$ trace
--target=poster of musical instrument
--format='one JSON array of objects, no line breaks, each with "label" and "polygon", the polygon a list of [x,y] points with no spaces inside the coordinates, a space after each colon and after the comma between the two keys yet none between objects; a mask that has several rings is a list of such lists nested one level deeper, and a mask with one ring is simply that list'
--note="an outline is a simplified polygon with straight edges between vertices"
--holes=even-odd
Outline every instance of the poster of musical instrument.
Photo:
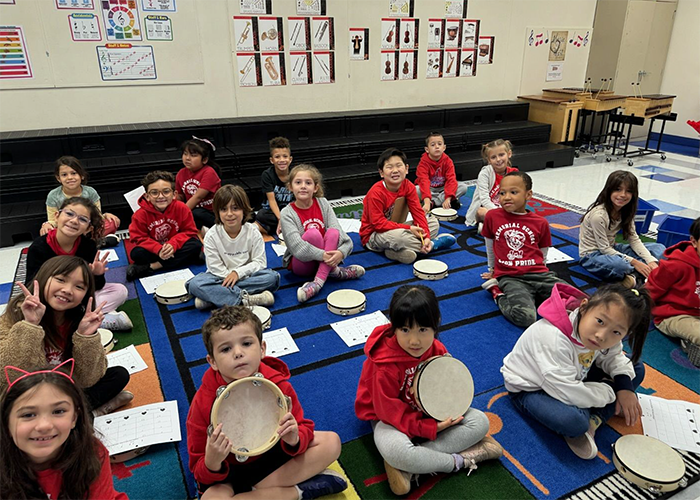
[{"label": "poster of musical instrument", "polygon": [[313,32],[312,46],[314,51],[322,50],[334,50],[334,27],[333,18],[329,17],[312,17],[312,34]]},{"label": "poster of musical instrument", "polygon": [[290,63],[292,70],[290,79],[291,85],[306,85],[312,83],[312,75],[310,62],[312,57],[312,52],[290,52]]},{"label": "poster of musical instrument", "polygon": [[479,36],[480,24],[480,20],[475,20],[463,19],[462,35],[462,39],[461,48],[465,49],[466,48],[473,49],[477,49],[477,41]]},{"label": "poster of musical instrument", "polygon": [[552,31],[551,36],[550,47],[548,59],[549,61],[560,62],[565,60],[568,35],[568,31]]},{"label": "poster of musical instrument", "polygon": [[236,55],[238,70],[239,68],[239,87],[253,87],[262,86],[262,77],[260,69],[260,55],[257,53],[237,53]]},{"label": "poster of musical instrument", "polygon": [[494,51],[495,37],[491,36],[480,36],[478,39],[478,60],[477,62],[479,65],[484,64],[492,64],[493,60]]},{"label": "poster of musical instrument", "polygon": [[442,78],[451,78],[457,76],[457,71],[459,64],[458,59],[459,61],[460,51],[459,49],[445,49],[443,57],[443,69]]},{"label": "poster of musical instrument", "polygon": [[441,49],[438,48],[434,49],[428,49],[427,54],[426,79],[431,79],[440,78],[442,71],[442,58],[443,54]]},{"label": "poster of musical instrument", "polygon": [[392,50],[381,50],[381,81],[392,81],[398,78],[397,71],[399,56],[399,52]]},{"label": "poster of musical instrument", "polygon": [[399,64],[401,68],[399,72],[399,80],[413,80],[417,79],[417,69],[418,51],[414,49],[406,49],[400,51],[399,60]]},{"label": "poster of musical instrument", "polygon": [[312,65],[313,81],[314,84],[322,84],[333,83],[335,79],[334,70],[334,52],[326,51],[314,52]]},{"label": "poster of musical instrument", "polygon": [[243,14],[268,14],[268,15],[272,13],[272,0],[240,0],[240,13]]},{"label": "poster of musical instrument", "polygon": [[445,27],[444,48],[450,48],[454,49],[459,48],[461,41],[461,36],[462,20],[454,18],[446,18],[445,21]]},{"label": "poster of musical instrument", "polygon": [[106,32],[106,40],[111,41],[136,40],[142,40],[141,29],[137,4],[134,0],[126,2],[118,0],[104,0],[101,2],[102,10],[102,16],[105,24]]},{"label": "poster of musical instrument", "polygon": [[349,28],[349,38],[350,60],[369,60],[369,28]]},{"label": "poster of musical instrument", "polygon": [[414,0],[389,0],[389,16],[394,17],[414,17]]},{"label": "poster of musical instrument", "polygon": [[73,41],[101,41],[102,39],[99,20],[95,14],[89,13],[74,13],[67,15]]},{"label": "poster of musical instrument", "polygon": [[142,4],[142,10],[147,11],[170,12],[176,12],[176,0],[141,0]]},{"label": "poster of musical instrument", "polygon": [[310,41],[310,19],[306,17],[288,17],[288,28],[290,35],[289,40],[290,50],[301,51],[311,50]]},{"label": "poster of musical instrument", "polygon": [[[69,9],[80,10],[78,9],[90,10],[94,9],[93,0],[55,0],[57,9]],[[0,2],[1,3],[6,3],[13,4],[16,2],[13,0],[8,2],[6,1]]]},{"label": "poster of musical instrument", "polygon": [[109,43],[104,46],[96,46],[102,81],[135,80],[156,79],[157,76],[153,48],[152,46],[134,46],[129,43]]},{"label": "poster of musical instrument", "polygon": [[280,52],[261,52],[261,58],[264,71],[261,71],[262,75],[263,86],[278,86],[287,84],[286,83],[284,61],[284,53]]},{"label": "poster of musical instrument", "polygon": [[144,19],[145,31],[147,40],[172,41],[173,39],[172,25],[169,17],[164,15],[147,15]]},{"label": "poster of musical instrument", "polygon": [[400,20],[400,49],[418,49],[419,22],[419,19],[407,19],[409,18]]},{"label": "poster of musical instrument", "polygon": [[387,50],[391,49],[394,50],[398,49],[398,34],[400,27],[401,20],[385,18],[381,18],[381,31],[382,35],[381,44],[381,50]]},{"label": "poster of musical instrument", "polygon": [[443,47],[444,39],[443,41],[445,23],[445,19],[438,19],[432,18],[428,20],[428,49],[439,49]]},{"label": "poster of musical instrument", "polygon": [[283,17],[272,17],[260,16],[258,20],[259,46],[261,51],[284,51],[283,21]]},{"label": "poster of musical instrument", "polygon": [[467,14],[467,0],[445,0],[445,17],[459,17],[464,18]]},{"label": "poster of musical instrument", "polygon": [[326,0],[296,0],[296,9],[297,15],[326,15]]},{"label": "poster of musical instrument", "polygon": [[258,37],[258,21],[256,17],[248,16],[233,16],[234,37],[236,41],[236,52],[254,52],[259,50]]},{"label": "poster of musical instrument", "polygon": [[476,62],[476,48],[462,48],[460,52],[460,64],[458,70],[458,76],[463,77],[469,77],[476,76],[477,63]]},{"label": "poster of musical instrument", "polygon": [[0,26],[0,44],[2,47],[0,50],[0,79],[33,78],[32,70],[21,26]]}]

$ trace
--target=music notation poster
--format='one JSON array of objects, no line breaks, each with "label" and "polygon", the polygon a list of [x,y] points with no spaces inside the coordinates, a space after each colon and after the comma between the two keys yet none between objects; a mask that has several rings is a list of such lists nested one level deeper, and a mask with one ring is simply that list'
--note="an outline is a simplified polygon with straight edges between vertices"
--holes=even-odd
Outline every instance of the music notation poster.
[{"label": "music notation poster", "polygon": [[561,62],[565,60],[568,36],[568,31],[552,31],[550,43],[550,48],[548,56],[548,60],[554,62]]},{"label": "music notation poster", "polygon": [[234,37],[236,42],[236,52],[255,52],[259,50],[258,35],[258,22],[257,17],[245,16],[233,16]]},{"label": "music notation poster", "polygon": [[334,50],[334,25],[333,18],[329,17],[312,17],[312,44],[313,50]]},{"label": "music notation poster", "polygon": [[145,31],[147,40],[168,41],[172,41],[173,39],[172,24],[170,18],[164,15],[147,15],[144,19]]},{"label": "music notation poster", "polygon": [[240,0],[240,14],[272,14],[272,0]]},{"label": "music notation poster", "polygon": [[[290,52],[290,62],[291,68],[290,81],[291,85],[306,85],[313,82],[311,61],[312,59],[312,52],[299,51],[301,52]],[[282,253],[277,256],[282,256],[287,248],[280,245]]]},{"label": "music notation poster", "polygon": [[314,52],[312,65],[313,69],[313,83],[318,84],[334,83],[335,79],[334,68],[334,52],[326,51]]},{"label": "music notation poster", "polygon": [[176,0],[141,0],[142,8],[145,11],[170,12],[176,12]]},{"label": "music notation poster", "polygon": [[495,36],[480,36],[478,39],[478,64],[492,64],[493,60],[495,40]]},{"label": "music notation poster", "polygon": [[33,78],[29,57],[21,26],[0,26],[0,44],[2,48],[0,50],[0,79]]},{"label": "music notation poster", "polygon": [[428,49],[427,54],[426,79],[433,79],[440,78],[442,74],[442,67],[443,51],[438,48],[433,49]]},{"label": "music notation poster", "polygon": [[259,46],[261,51],[284,51],[284,46],[283,23],[283,18],[279,17],[272,17],[260,16],[258,19]]},{"label": "music notation poster", "polygon": [[428,20],[428,40],[427,45],[429,49],[439,49],[443,47],[444,41],[444,37],[445,19],[438,19],[432,18]]},{"label": "music notation poster", "polygon": [[154,55],[152,46],[135,46],[128,43],[112,43],[96,47],[100,66],[102,81],[133,80],[156,79],[157,77]]},{"label": "music notation poster", "polygon": [[389,0],[389,16],[394,17],[414,17],[414,0]]},{"label": "music notation poster", "polygon": [[297,15],[319,15],[323,16],[326,15],[326,0],[296,0],[296,11]]},{"label": "music notation poster", "polygon": [[459,65],[458,61],[460,54],[460,49],[445,49],[443,56],[443,70],[442,77],[447,78],[456,77]]},{"label": "music notation poster", "polygon": [[67,15],[73,41],[101,41],[102,39],[99,20],[95,14],[89,13],[74,13]]},{"label": "music notation poster", "polygon": [[395,50],[381,50],[381,81],[392,81],[397,79],[398,75],[397,71],[399,58],[399,51]]},{"label": "music notation poster", "polygon": [[462,48],[460,52],[460,62],[458,70],[459,77],[469,77],[476,76],[477,63],[476,48]]},{"label": "music notation poster", "polygon": [[[88,10],[94,10],[94,5],[93,0],[55,0],[57,10],[58,9]],[[8,3],[13,4],[16,2],[14,0],[8,1],[4,0],[0,3]]]},{"label": "music notation poster", "polygon": [[349,28],[349,38],[350,60],[369,60],[369,28]]},{"label": "music notation poster", "polygon": [[289,46],[290,50],[299,51],[304,51],[311,50],[310,35],[311,29],[310,22],[310,18],[304,17],[288,17],[288,29],[290,34],[289,39]]},{"label": "music notation poster", "polygon": [[413,49],[400,50],[399,59],[399,70],[398,72],[399,80],[413,80],[417,79],[417,67],[418,51]]},{"label": "music notation poster", "polygon": [[116,0],[104,0],[101,2],[102,10],[102,15],[106,30],[106,40],[110,41],[137,40],[142,40],[140,21],[137,4],[133,1],[126,3]]},{"label": "music notation poster", "polygon": [[401,21],[396,19],[381,18],[381,34],[382,32],[381,47],[382,50],[397,50],[399,46],[398,36]]},{"label": "music notation poster", "polygon": [[400,28],[399,37],[400,49],[418,49],[419,21],[419,19],[402,19],[400,22]]},{"label": "music notation poster", "polygon": [[286,84],[284,60],[284,52],[261,52],[261,62],[264,69],[262,72],[262,78],[263,86],[280,86]]},{"label": "music notation poster", "polygon": [[236,53],[237,64],[239,71],[239,87],[255,87],[262,86],[262,77],[260,69],[260,57],[259,53]]},{"label": "music notation poster", "polygon": [[467,14],[467,0],[445,0],[445,17],[460,17],[464,18]]}]

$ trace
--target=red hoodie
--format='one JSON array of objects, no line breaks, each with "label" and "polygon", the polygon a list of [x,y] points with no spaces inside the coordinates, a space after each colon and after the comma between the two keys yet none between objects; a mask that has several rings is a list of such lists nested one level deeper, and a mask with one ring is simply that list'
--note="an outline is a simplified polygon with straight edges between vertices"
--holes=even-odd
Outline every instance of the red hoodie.
[{"label": "red hoodie", "polygon": [[[186,423],[189,458],[189,467],[198,483],[209,485],[223,481],[228,475],[230,467],[236,467],[239,463],[233,454],[229,454],[223,463],[220,471],[216,472],[209,470],[205,464],[205,453],[207,437],[207,429],[210,423],[211,410],[216,397],[216,391],[219,387],[228,385],[219,372],[209,368],[203,376],[201,386],[196,393],[191,404]],[[290,373],[286,364],[277,358],[265,357],[261,361],[259,370],[265,378],[275,383],[285,395],[291,398],[292,414],[298,423],[299,433],[299,443],[294,448],[281,441],[282,449],[291,456],[296,456],[305,452],[313,438],[314,430],[314,424],[311,420],[304,418],[303,409],[292,386],[289,382]],[[265,453],[256,457],[249,457],[246,463],[265,457]]]},{"label": "red hoodie", "polygon": [[410,391],[417,366],[420,362],[432,357],[446,354],[447,350],[439,340],[435,339],[429,349],[419,358],[413,357],[400,347],[394,334],[392,325],[388,324],[375,328],[366,343],[364,350],[367,358],[364,362],[359,382],[355,404],[355,411],[358,419],[374,421],[379,420],[394,427],[411,438],[420,437],[434,440],[437,435],[437,421],[419,410]]},{"label": "red hoodie", "polygon": [[660,260],[657,268],[652,271],[648,278],[646,286],[655,303],[652,313],[656,324],[670,317],[681,315],[700,316],[700,257],[690,241],[683,241],[665,250],[664,255],[668,260]]},{"label": "red hoodie", "polygon": [[421,157],[416,172],[416,183],[420,189],[421,197],[421,202],[426,198],[432,198],[431,187],[435,188],[444,187],[445,197],[455,198],[458,185],[457,183],[454,164],[450,157],[444,153],[438,161],[432,160],[426,151]]},{"label": "red hoodie", "polygon": [[175,200],[162,212],[158,211],[143,195],[139,200],[140,209],[135,212],[129,227],[129,239],[125,241],[127,255],[130,255],[133,248],[139,246],[154,254],[158,254],[166,242],[171,244],[176,252],[191,238],[197,237],[198,232],[193,219],[192,213],[185,203]]}]

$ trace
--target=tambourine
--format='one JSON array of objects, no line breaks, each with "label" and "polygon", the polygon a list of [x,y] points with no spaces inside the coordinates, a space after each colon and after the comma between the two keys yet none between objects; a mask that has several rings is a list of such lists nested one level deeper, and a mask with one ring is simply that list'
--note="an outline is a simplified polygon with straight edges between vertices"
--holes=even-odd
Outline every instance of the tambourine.
[{"label": "tambourine", "polygon": [[149,449],[150,445],[139,448],[110,456],[110,463],[122,463],[142,455]]},{"label": "tambourine", "polygon": [[185,286],[186,280],[176,280],[162,284],[155,289],[155,298],[159,303],[167,305],[178,304],[186,302],[192,299],[192,295],[189,294]]},{"label": "tambourine", "polygon": [[459,360],[450,356],[435,356],[418,365],[412,384],[412,389],[416,403],[424,413],[438,421],[443,421],[449,418],[456,418],[464,414],[470,407],[474,394],[474,386],[471,374],[467,367]]},{"label": "tambourine", "polygon": [[261,306],[250,306],[250,308],[255,315],[257,316],[261,323],[264,331],[270,328],[272,315],[270,311],[266,308]]},{"label": "tambourine", "polygon": [[434,259],[422,259],[414,262],[413,267],[413,273],[417,278],[425,280],[439,280],[448,276],[448,265],[441,261]]},{"label": "tambourine", "polygon": [[335,314],[343,316],[353,315],[362,312],[366,309],[366,298],[363,292],[350,289],[341,289],[330,293],[327,297],[327,306],[329,311]]},{"label": "tambourine", "polygon": [[258,456],[272,448],[281,439],[278,433],[279,423],[284,415],[291,410],[291,400],[284,395],[277,385],[263,377],[259,372],[253,376],[242,378],[217,389],[217,396],[212,407],[211,422],[207,433],[212,433],[219,423],[223,423],[222,431],[232,444],[231,453],[235,454],[238,461],[243,462],[250,456]]},{"label": "tambourine", "polygon": [[685,487],[687,483],[685,477],[686,467],[681,455],[668,445],[654,438],[641,435],[632,434],[620,437],[612,446],[613,452],[612,460],[617,469],[623,477],[640,488],[645,489],[654,494],[673,491],[680,487]]},{"label": "tambourine", "polygon": [[458,215],[457,214],[457,210],[450,208],[435,207],[429,212],[434,216],[435,216],[438,221],[452,221],[456,219]]},{"label": "tambourine", "polygon": [[109,353],[113,348],[116,342],[113,332],[107,329],[102,328],[98,328],[97,331],[99,333],[103,347],[104,347],[105,353]]}]

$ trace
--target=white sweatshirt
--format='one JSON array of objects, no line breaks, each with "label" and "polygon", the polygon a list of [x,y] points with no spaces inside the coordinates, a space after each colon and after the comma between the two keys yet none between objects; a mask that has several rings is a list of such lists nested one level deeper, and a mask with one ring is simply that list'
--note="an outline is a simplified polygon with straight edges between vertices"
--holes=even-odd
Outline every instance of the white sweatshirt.
[{"label": "white sweatshirt", "polygon": [[222,224],[216,224],[206,234],[204,240],[204,249],[208,272],[223,279],[232,272],[237,271],[240,281],[267,267],[267,262],[263,238],[258,229],[252,223],[244,223],[237,237],[233,239],[227,234]]}]

